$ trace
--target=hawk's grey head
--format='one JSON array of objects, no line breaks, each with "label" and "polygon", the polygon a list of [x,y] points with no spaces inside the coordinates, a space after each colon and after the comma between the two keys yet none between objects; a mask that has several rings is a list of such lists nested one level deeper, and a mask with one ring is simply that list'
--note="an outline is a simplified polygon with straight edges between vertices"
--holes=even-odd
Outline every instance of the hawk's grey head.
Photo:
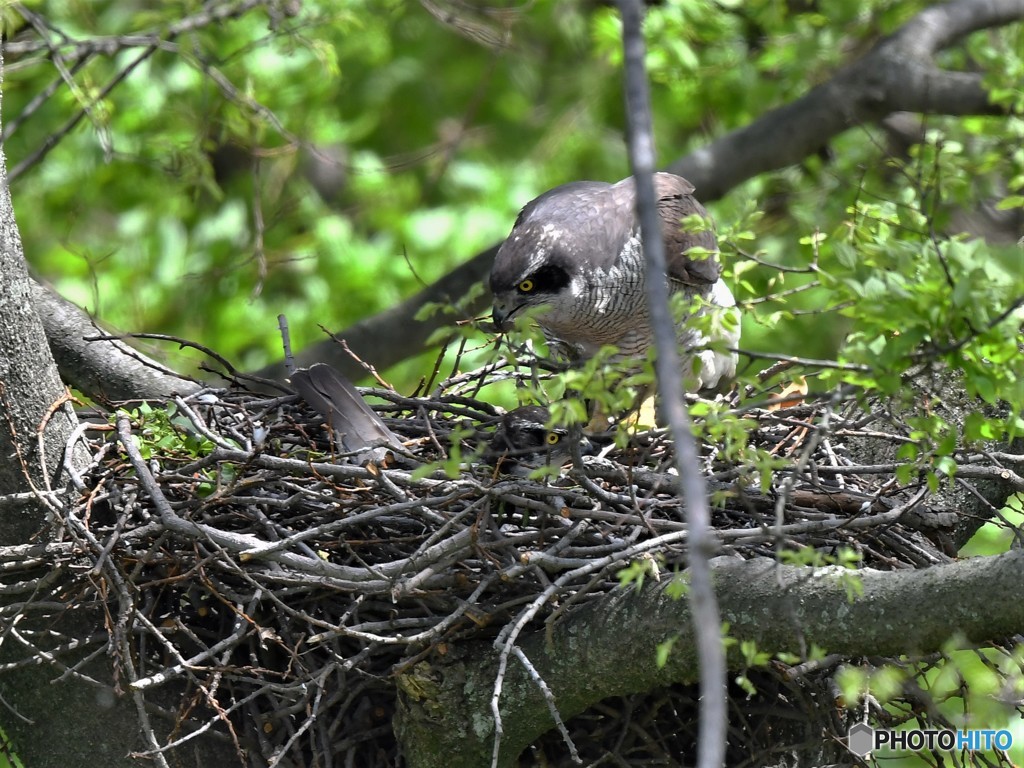
[{"label": "hawk's grey head", "polygon": [[[631,176],[614,184],[590,181],[572,182],[548,191],[525,206],[497,254],[489,280],[494,299],[493,318],[499,330],[507,330],[524,310],[536,308],[535,318],[549,338],[568,346],[577,356],[590,357],[603,345],[616,346],[627,357],[642,357],[652,343],[645,292],[646,270],[635,207],[635,187]],[[732,295],[720,278],[722,269],[717,257],[717,244],[707,212],[693,196],[694,187],[680,176],[659,172],[654,179],[670,287],[692,309],[735,306]],[[699,387],[711,388],[735,373],[735,356],[713,352],[707,362],[701,352],[702,373]],[[690,315],[680,318],[679,339],[685,350],[705,343],[710,339],[687,325]],[[682,220],[694,214],[708,221],[708,226],[696,232],[683,227]],[[734,344],[739,340],[737,324],[721,333],[712,333],[710,338]]]}]

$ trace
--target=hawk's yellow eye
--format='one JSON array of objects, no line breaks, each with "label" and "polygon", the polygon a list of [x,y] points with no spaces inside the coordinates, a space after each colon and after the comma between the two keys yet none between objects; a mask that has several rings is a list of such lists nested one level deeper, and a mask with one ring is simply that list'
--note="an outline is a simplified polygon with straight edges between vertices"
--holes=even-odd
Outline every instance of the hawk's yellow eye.
[{"label": "hawk's yellow eye", "polygon": [[562,437],[557,433],[553,432],[549,432],[546,437],[546,441],[548,445],[554,445],[559,443]]},{"label": "hawk's yellow eye", "polygon": [[520,282],[518,286],[518,290],[524,293],[528,293],[534,290],[535,284],[532,279],[527,278]]}]

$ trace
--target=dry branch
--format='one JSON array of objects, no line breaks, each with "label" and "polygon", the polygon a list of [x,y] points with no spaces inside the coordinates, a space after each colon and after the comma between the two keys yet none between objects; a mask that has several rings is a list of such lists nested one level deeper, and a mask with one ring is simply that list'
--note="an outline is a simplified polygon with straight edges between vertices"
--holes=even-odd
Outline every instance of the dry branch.
[{"label": "dry branch", "polygon": [[[687,626],[685,602],[663,596],[669,573],[686,568],[687,527],[678,501],[670,440],[661,430],[637,434],[626,448],[607,447],[552,482],[505,476],[471,458],[496,423],[491,406],[468,399],[474,376],[461,373],[429,400],[387,394],[379,412],[406,447],[388,466],[356,466],[335,455],[323,421],[293,397],[205,391],[177,400],[173,421],[124,412],[92,437],[93,463],[75,503],[55,504],[55,541],[45,547],[0,549],[0,574],[5,590],[21,593],[3,611],[21,617],[10,633],[26,664],[45,657],[63,675],[85,674],[60,661],[74,650],[115,665],[113,696],[130,696],[152,724],[146,730],[149,757],[187,747],[198,733],[219,734],[241,765],[395,765],[400,758],[393,721],[397,707],[408,765],[429,765],[426,733],[459,740],[462,765],[484,765],[490,758],[494,734],[487,731],[492,703],[503,713],[502,766],[561,717],[565,735],[535,745],[553,760],[572,742],[584,756],[596,747],[621,756],[639,747],[655,724],[601,730],[585,708],[616,695],[623,726],[643,701],[671,701],[676,732],[689,733],[695,721],[696,699],[687,684],[695,680],[691,646],[678,644],[665,671],[653,666],[653,646]],[[742,584],[758,581],[763,605],[790,599],[787,578],[804,584],[816,571],[795,568],[778,584],[741,563],[805,545],[832,554],[847,546],[861,553],[864,565],[884,572],[948,564],[953,557],[943,544],[960,516],[920,476],[903,486],[854,458],[845,443],[868,434],[861,408],[850,398],[769,411],[744,406],[751,451],[742,463],[725,457],[715,444],[700,445],[699,462],[715,502],[711,517],[730,575],[726,616],[773,651],[797,638],[817,640],[814,618],[786,623],[738,609]],[[783,707],[790,721],[821,729],[818,718],[784,703],[828,684],[830,670],[777,667],[751,672],[763,688],[755,700],[732,690],[730,705],[752,725],[765,722],[759,708]],[[963,483],[997,474],[1015,483],[1014,461],[974,450],[960,454]],[[419,467],[449,458],[453,429],[464,429],[469,414],[477,426],[458,477]],[[52,631],[54,618],[72,605],[96,624],[74,639]],[[871,439],[906,440],[907,428],[893,417],[875,417]],[[630,564],[645,564],[647,584],[639,593],[620,587],[618,573]],[[770,740],[730,734],[729,752],[773,749]],[[847,604],[839,587],[821,598],[820,617]],[[187,691],[177,709],[157,702],[174,685]],[[502,655],[506,658],[504,693],[494,699]],[[846,727],[841,716],[827,726],[838,739]],[[757,459],[774,461],[774,470],[756,471]],[[860,648],[854,637],[840,651],[852,655]],[[926,638],[949,629],[944,617]],[[611,661],[619,672],[600,672]],[[678,750],[674,738],[660,748]]]}]

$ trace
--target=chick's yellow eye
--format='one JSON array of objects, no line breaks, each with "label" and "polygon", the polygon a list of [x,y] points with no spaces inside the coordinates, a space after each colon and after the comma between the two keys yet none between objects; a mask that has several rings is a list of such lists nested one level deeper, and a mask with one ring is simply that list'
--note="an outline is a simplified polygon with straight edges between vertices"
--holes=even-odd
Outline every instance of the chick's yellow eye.
[{"label": "chick's yellow eye", "polygon": [[561,439],[560,435],[554,432],[551,432],[547,434],[546,440],[547,444],[552,445],[559,443]]},{"label": "chick's yellow eye", "polygon": [[535,284],[532,279],[527,278],[522,281],[518,285],[518,290],[524,293],[528,293],[534,290]]}]

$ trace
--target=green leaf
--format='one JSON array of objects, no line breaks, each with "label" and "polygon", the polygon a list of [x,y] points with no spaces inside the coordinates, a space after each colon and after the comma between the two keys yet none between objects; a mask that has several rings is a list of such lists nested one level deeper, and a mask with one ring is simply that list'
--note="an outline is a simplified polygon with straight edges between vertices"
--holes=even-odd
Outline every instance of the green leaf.
[{"label": "green leaf", "polygon": [[1024,207],[1024,195],[1008,195],[998,202],[995,206],[995,210],[1011,210],[1009,209]]},{"label": "green leaf", "polygon": [[880,334],[867,344],[867,349],[877,356],[880,356],[886,348],[887,341],[885,337]]},{"label": "green leaf", "polygon": [[680,599],[688,593],[689,587],[689,580],[687,574],[683,573],[674,576],[665,589],[665,593],[672,599]]},{"label": "green leaf", "polygon": [[656,664],[659,669],[664,668],[668,661],[677,638],[670,638],[656,646]]},{"label": "green leaf", "polygon": [[900,485],[908,485],[914,478],[917,474],[918,470],[916,466],[912,464],[903,464],[896,467],[895,475]]},{"label": "green leaf", "polygon": [[982,414],[977,412],[973,412],[966,415],[964,422],[964,435],[967,440],[972,441],[981,441],[996,440],[1001,430],[997,428],[993,421]]}]

